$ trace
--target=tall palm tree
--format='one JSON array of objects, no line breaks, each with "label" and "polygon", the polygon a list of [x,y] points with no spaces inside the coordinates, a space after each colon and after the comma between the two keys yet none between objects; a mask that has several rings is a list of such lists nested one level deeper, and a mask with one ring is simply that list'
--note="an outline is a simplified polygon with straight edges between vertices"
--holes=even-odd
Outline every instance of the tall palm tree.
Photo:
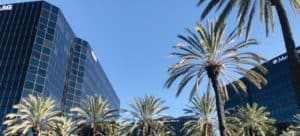
[{"label": "tall palm tree", "polygon": [[83,100],[82,99],[81,106],[82,107],[75,107],[69,110],[74,113],[75,113],[75,117],[79,120],[77,123],[79,125],[89,125],[92,130],[92,135],[95,136],[96,136],[97,131],[97,127],[98,125],[100,126],[104,124],[108,121],[113,120],[116,116],[117,115],[113,113],[117,110],[111,110],[109,104],[107,100],[103,100],[100,96],[90,96]]},{"label": "tall palm tree", "polygon": [[211,96],[210,91],[206,91],[208,92],[201,97],[199,96],[192,97],[191,103],[185,110],[184,108],[185,113],[192,117],[198,119],[196,120],[191,120],[185,123],[183,129],[185,133],[185,135],[190,136],[213,136],[214,134],[214,128],[215,123],[212,118],[214,115],[216,111],[215,106],[215,100],[213,96]]},{"label": "tall palm tree", "polygon": [[3,124],[8,126],[4,132],[4,135],[13,135],[17,133],[23,135],[28,134],[30,130],[32,131],[34,136],[40,136],[40,135],[43,130],[47,130],[48,125],[55,121],[57,121],[59,112],[55,110],[55,101],[49,97],[48,98],[44,98],[39,96],[36,97],[32,95],[30,95],[26,98],[22,98],[19,104],[13,106],[13,108],[17,110],[19,112],[15,113],[11,113],[7,115],[6,116],[7,120],[4,121]]},{"label": "tall palm tree", "polygon": [[[256,9],[259,9],[259,13],[260,21],[265,25],[267,38],[268,37],[269,30],[270,25],[274,32],[275,26],[274,12],[272,6],[275,6],[280,23],[287,53],[288,59],[290,64],[291,72],[291,76],[293,80],[293,85],[296,91],[300,92],[300,61],[298,56],[294,39],[292,33],[287,14],[284,6],[281,0],[209,0],[208,4],[202,13],[201,18],[204,19],[213,8],[220,9],[223,7],[224,10],[221,13],[219,19],[218,24],[224,21],[227,16],[233,11],[237,11],[237,19],[239,30],[239,35],[246,24],[246,32],[247,30],[246,36],[247,38],[250,31],[253,18],[257,12],[256,13]],[[300,4],[299,0],[283,0],[286,2],[290,2],[290,4],[296,12],[300,13]],[[199,0],[198,5],[202,5],[207,0]],[[233,10],[235,6],[239,10]],[[300,99],[297,100],[300,102]]]},{"label": "tall palm tree", "polygon": [[60,117],[58,121],[54,122],[53,122],[49,125],[50,127],[50,131],[44,133],[46,134],[43,135],[48,136],[69,136],[76,133],[76,132],[78,128],[77,122],[70,120],[72,119],[68,119],[65,117]]},{"label": "tall palm tree", "polygon": [[165,102],[166,101],[163,101],[159,98],[152,96],[145,95],[145,97],[143,98],[138,97],[134,99],[134,102],[129,104],[130,109],[132,110],[122,110],[126,113],[132,116],[132,118],[124,119],[124,121],[122,121],[123,126],[121,129],[121,134],[124,135],[135,135],[152,136],[161,135],[161,133],[167,133],[161,131],[167,131],[162,118],[166,117],[161,113],[168,109],[168,107],[164,106]]},{"label": "tall palm tree", "polygon": [[187,30],[191,36],[186,37],[181,35],[177,36],[186,43],[181,43],[175,46],[180,52],[171,53],[171,55],[179,57],[180,61],[171,66],[168,71],[170,76],[164,85],[169,88],[174,82],[178,78],[182,77],[178,87],[177,96],[181,93],[184,88],[190,81],[194,80],[192,90],[190,94],[190,98],[196,93],[200,85],[204,78],[208,78],[208,84],[212,83],[216,99],[217,112],[221,136],[225,136],[224,109],[224,100],[228,99],[226,85],[230,84],[237,93],[239,89],[246,91],[246,85],[239,79],[239,76],[243,76],[259,88],[261,88],[261,84],[266,84],[267,82],[265,78],[259,73],[253,70],[248,70],[244,65],[254,66],[264,74],[268,71],[259,63],[265,60],[255,53],[249,52],[240,52],[240,50],[249,46],[257,44],[256,39],[248,39],[238,42],[234,42],[235,38],[237,38],[237,29],[235,29],[225,38],[226,23],[224,22],[218,26],[213,22],[208,22],[206,27],[201,24],[197,24],[196,31],[197,29],[197,35],[190,30]]},{"label": "tall palm tree", "polygon": [[276,128],[274,127],[275,121],[274,119],[270,118],[269,117],[270,113],[266,110],[266,107],[257,107],[259,106],[255,103],[251,105],[248,104],[244,107],[242,107],[238,108],[237,112],[228,118],[230,119],[231,117],[232,123],[234,123],[235,124],[239,131],[238,130],[239,135],[247,136],[251,136],[262,135],[262,136],[266,135],[270,136],[271,135],[275,135],[276,133]]}]

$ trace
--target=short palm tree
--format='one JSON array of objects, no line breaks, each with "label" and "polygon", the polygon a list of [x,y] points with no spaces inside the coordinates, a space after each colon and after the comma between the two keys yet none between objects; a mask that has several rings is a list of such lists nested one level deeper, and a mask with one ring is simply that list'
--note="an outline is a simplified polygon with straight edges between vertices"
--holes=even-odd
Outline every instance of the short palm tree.
[{"label": "short palm tree", "polygon": [[165,102],[160,99],[153,96],[144,95],[146,96],[143,98],[138,97],[134,99],[134,102],[130,104],[129,105],[132,110],[124,110],[124,112],[132,116],[132,118],[124,119],[124,121],[122,121],[123,126],[121,129],[121,135],[128,135],[128,136],[132,135],[153,136],[160,135],[163,133],[168,133],[166,132],[161,132],[164,131],[169,131],[165,129],[166,127],[162,118],[166,117],[161,113],[168,109],[168,107],[164,106]]},{"label": "short palm tree", "polygon": [[120,123],[116,121],[108,121],[105,123],[101,126],[100,126],[98,130],[99,130],[98,134],[104,136],[117,136],[119,135]]},{"label": "short palm tree", "polygon": [[110,109],[110,108],[109,104],[107,100],[103,100],[100,96],[90,96],[81,102],[81,107],[75,107],[70,110],[71,112],[75,113],[75,118],[79,120],[77,123],[77,124],[82,126],[85,125],[89,125],[92,130],[92,135],[95,136],[97,132],[97,126],[100,126],[104,124],[108,121],[113,120],[116,116],[116,114],[114,114],[115,110]]},{"label": "short palm tree", "polygon": [[[224,109],[224,102],[227,98],[227,90],[226,85],[229,84],[236,92],[240,89],[246,92],[246,85],[238,77],[243,76],[259,88],[261,88],[261,84],[266,84],[267,80],[258,72],[245,68],[245,65],[258,67],[257,68],[260,72],[265,73],[268,71],[260,64],[264,59],[255,53],[249,52],[241,52],[240,50],[257,43],[256,39],[248,39],[238,42],[234,42],[237,37],[237,29],[235,29],[225,38],[226,22],[216,26],[214,22],[208,22],[206,27],[201,24],[197,24],[196,31],[197,29],[197,35],[190,30],[187,30],[191,36],[186,37],[181,35],[177,36],[186,43],[181,43],[175,46],[180,52],[171,53],[171,55],[179,57],[180,61],[171,66],[168,71],[170,76],[164,85],[169,88],[174,82],[178,78],[182,77],[178,87],[177,96],[180,95],[186,85],[194,80],[192,89],[190,95],[190,99],[197,92],[202,81],[207,81],[212,84],[215,93],[217,113],[218,117],[221,136],[225,136]],[[209,80],[203,80],[205,78]]]},{"label": "short palm tree", "polygon": [[283,133],[279,135],[282,136],[299,136],[300,134],[300,133],[296,131],[293,129],[290,128],[290,126],[287,130],[282,132]]},{"label": "short palm tree", "polygon": [[191,103],[185,110],[184,108],[185,113],[192,117],[196,119],[197,120],[191,120],[185,123],[184,125],[183,132],[184,130],[186,136],[213,136],[214,134],[214,130],[215,126],[214,125],[216,124],[212,118],[215,114],[216,111],[215,106],[215,100],[213,96],[211,96],[210,91],[206,91],[208,92],[201,97],[199,96],[192,97]]},{"label": "short palm tree", "polygon": [[[199,2],[198,4],[199,6],[207,2],[207,5],[202,13],[201,18],[204,19],[211,11],[215,13],[214,8],[219,9],[223,9],[220,14],[218,24],[222,23],[228,16],[232,12],[237,12],[237,19],[239,31],[240,35],[245,25],[246,27],[246,36],[247,38],[250,30],[252,22],[254,17],[257,12],[256,9],[259,9],[259,14],[256,16],[259,17],[261,22],[265,25],[267,37],[269,32],[269,28],[271,25],[272,30],[275,31],[275,23],[274,12],[272,7],[274,6],[277,12],[281,26],[283,36],[287,53],[288,59],[290,63],[291,71],[291,76],[293,79],[293,85],[296,91],[300,92],[300,67],[299,63],[300,61],[297,52],[295,41],[294,41],[286,10],[285,4],[283,4],[283,0],[209,0],[209,2],[206,0],[198,0]],[[300,13],[300,0],[284,0],[284,2],[289,2],[291,6],[296,12]],[[238,10],[233,10],[235,6]]]},{"label": "short palm tree", "polygon": [[68,119],[65,117],[60,117],[58,121],[54,122],[53,121],[50,125],[50,131],[44,133],[46,134],[43,135],[48,136],[69,136],[76,133],[76,132],[78,128],[77,122],[70,120],[72,119]]},{"label": "short palm tree", "polygon": [[300,114],[296,114],[295,116],[294,114],[294,119],[295,125],[292,125],[288,127],[286,131],[282,131],[284,132],[280,135],[283,136],[296,136],[300,135]]},{"label": "short palm tree", "polygon": [[58,120],[58,116],[59,112],[55,110],[55,101],[49,97],[47,98],[42,97],[38,96],[36,97],[32,95],[30,95],[26,98],[22,98],[19,104],[13,106],[13,108],[17,110],[19,112],[15,113],[11,113],[5,116],[8,119],[3,122],[3,125],[7,125],[7,127],[5,131],[4,130],[4,135],[13,135],[17,133],[23,135],[28,134],[30,130],[32,131],[34,136],[40,136],[41,132],[48,129],[48,125]]},{"label": "short palm tree", "polygon": [[267,111],[265,107],[260,107],[255,103],[251,105],[248,104],[244,107],[242,107],[238,108],[236,113],[229,117],[236,127],[239,128],[237,133],[239,133],[239,135],[247,136],[251,136],[262,135],[262,136],[267,135],[275,135],[276,133],[276,128],[274,127],[275,121],[274,119],[270,118],[269,117],[270,113]]}]

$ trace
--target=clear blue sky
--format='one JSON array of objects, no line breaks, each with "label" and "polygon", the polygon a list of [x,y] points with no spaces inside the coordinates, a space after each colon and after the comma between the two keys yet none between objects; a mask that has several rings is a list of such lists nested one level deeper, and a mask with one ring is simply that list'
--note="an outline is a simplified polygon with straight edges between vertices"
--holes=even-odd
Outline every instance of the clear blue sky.
[{"label": "clear blue sky", "polygon": [[[81,37],[89,42],[99,58],[100,62],[111,82],[121,101],[121,108],[127,108],[128,103],[136,96],[144,96],[145,93],[160,97],[165,100],[170,108],[167,113],[173,116],[179,116],[183,115],[182,109],[188,101],[188,95],[190,91],[187,88],[179,98],[175,98],[176,86],[170,89],[163,88],[163,85],[168,76],[167,69],[177,59],[166,57],[173,49],[170,47],[181,41],[176,36],[184,33],[184,27],[193,28],[195,22],[199,20],[199,16],[201,9],[196,7],[197,0],[101,0],[49,0],[47,1],[57,6],[61,9],[77,36]],[[264,34],[264,28],[256,21],[252,31],[252,37],[257,38],[260,42],[260,46],[249,48],[250,51],[256,52],[269,59],[278,55],[285,51],[284,44],[282,39],[280,27],[276,27],[276,33],[271,34],[267,40]],[[295,40],[298,46],[300,43],[300,26],[299,28],[300,17],[289,11],[289,15]],[[0,4],[25,1],[27,0],[1,0]],[[198,91],[204,91],[206,88],[202,88]],[[279,26],[278,20],[276,25]]]}]

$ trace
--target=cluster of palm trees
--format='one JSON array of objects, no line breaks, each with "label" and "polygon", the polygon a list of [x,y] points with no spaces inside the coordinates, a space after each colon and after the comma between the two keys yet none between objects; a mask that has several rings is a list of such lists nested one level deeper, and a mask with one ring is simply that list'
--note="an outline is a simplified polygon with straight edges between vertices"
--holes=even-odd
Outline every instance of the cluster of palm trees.
[{"label": "cluster of palm trees", "polygon": [[[244,107],[238,107],[233,111],[224,111],[224,103],[229,99],[227,89],[229,85],[237,94],[240,91],[247,94],[247,85],[239,78],[242,76],[255,85],[259,89],[268,83],[264,76],[269,71],[260,64],[266,60],[253,52],[245,52],[245,48],[259,43],[254,39],[250,38],[250,32],[253,20],[256,15],[258,8],[260,20],[265,26],[266,34],[268,37],[270,28],[274,31],[275,25],[274,8],[279,18],[289,62],[291,67],[293,83],[296,92],[300,92],[300,66],[295,44],[284,5],[281,0],[199,0],[198,7],[206,4],[201,15],[201,19],[205,19],[208,14],[214,9],[221,10],[220,15],[213,21],[209,21],[205,24],[201,23],[196,24],[195,30],[187,29],[188,36],[178,35],[183,42],[173,47],[178,51],[170,54],[179,58],[179,61],[170,67],[168,71],[170,76],[165,83],[166,88],[172,87],[176,80],[180,80],[178,86],[176,96],[179,96],[187,85],[192,82],[192,89],[190,95],[190,105],[184,111],[195,119],[186,122],[183,130],[186,135],[197,136],[211,136],[216,135],[218,129],[221,136],[236,135],[240,136],[271,135],[276,135],[275,120],[269,117],[270,114],[265,107],[259,107],[256,103],[248,104]],[[109,103],[100,97],[89,97],[82,102],[80,107],[74,107],[69,112],[73,114],[64,115],[58,111],[54,101],[50,98],[36,97],[31,95],[21,100],[20,104],[14,106],[18,113],[13,113],[6,115],[7,119],[3,124],[7,126],[4,135],[27,135],[29,132],[36,136],[45,135],[58,135],[62,136],[87,132],[93,135],[109,135],[107,136],[124,135],[163,136],[174,135],[172,128],[164,123],[170,118],[161,113],[168,108],[161,99],[146,95],[144,98],[137,98],[129,105],[131,109],[127,110],[117,110],[110,109]],[[227,34],[227,23],[226,19],[232,12],[237,12],[236,28]],[[213,87],[214,93],[214,98],[209,90],[201,97],[196,95],[203,82],[207,82],[208,90]],[[283,135],[299,135],[299,126],[293,125],[281,134]],[[298,14],[300,7],[300,2],[297,0],[289,0],[291,6]],[[131,115],[131,117],[117,121],[117,111],[120,111]],[[299,122],[300,116],[298,113],[295,117],[295,122]],[[249,69],[249,67],[257,67],[257,71]],[[245,38],[239,38],[245,34]],[[216,111],[217,119],[214,118]]]},{"label": "cluster of palm trees", "polygon": [[[107,101],[98,96],[92,96],[83,100],[80,107],[75,107],[70,110],[71,114],[65,116],[56,110],[56,106],[51,98],[47,97],[31,96],[22,99],[20,103],[13,107],[19,111],[16,113],[11,113],[6,116],[7,118],[3,124],[7,126],[6,130],[2,133],[7,136],[24,135],[32,134],[35,136],[62,136],[81,135],[104,136],[132,136],[136,135],[141,136],[175,136],[174,128],[168,122],[173,119],[162,112],[168,109],[163,100],[146,94],[144,98],[138,97],[129,105],[130,109],[126,110],[119,110],[111,109]],[[269,113],[265,107],[259,107],[255,103],[252,105],[248,105],[244,107],[238,107],[235,112],[227,111],[226,126],[227,124],[226,134],[233,136],[276,135],[276,130],[274,126],[275,120],[269,117]],[[194,96],[184,110],[187,115],[190,116],[190,120],[184,123],[184,126],[181,130],[184,135],[189,136],[217,136],[218,123],[215,118],[216,108],[215,98],[209,90],[201,96]],[[281,134],[283,136],[299,135],[300,124],[300,113],[294,117],[299,124],[291,126]],[[116,112],[122,112],[129,115],[125,118],[118,118]]]},{"label": "cluster of palm trees", "polygon": [[48,97],[46,98],[38,96],[29,95],[27,98],[22,98],[19,104],[18,104],[13,107],[17,112],[6,115],[6,119],[3,123],[6,127],[3,134],[8,136],[15,135],[26,135],[31,134],[35,136],[68,136],[82,132],[87,132],[94,136],[97,135],[105,135],[108,133],[113,133],[115,129],[114,120],[117,116],[117,114],[114,114],[115,110],[111,110],[108,102],[100,97],[98,96],[87,97],[86,99],[82,101],[81,106],[70,109],[70,114],[65,115],[59,111],[57,106],[52,98]]},{"label": "cluster of palm trees", "polygon": [[[208,22],[207,25],[197,23],[195,31],[188,29],[189,36],[178,35],[183,42],[175,46],[178,51],[170,54],[179,58],[179,61],[170,67],[168,71],[170,75],[165,85],[168,89],[176,80],[180,80],[176,96],[180,95],[183,90],[188,83],[192,82],[193,86],[190,94],[190,98],[195,95],[202,82],[208,82],[207,87],[212,86],[214,90],[218,120],[218,126],[221,136],[226,136],[231,130],[229,126],[226,126],[226,121],[224,109],[224,103],[229,99],[227,93],[227,86],[231,86],[238,94],[240,89],[246,93],[247,86],[239,79],[242,75],[259,89],[264,85],[268,83],[263,74],[267,74],[268,70],[259,64],[265,60],[257,54],[250,52],[243,52],[244,48],[257,44],[256,40],[250,38],[250,32],[253,20],[256,14],[256,10],[259,9],[260,21],[265,25],[266,35],[268,38],[270,26],[275,31],[275,21],[273,7],[275,7],[281,26],[288,57],[291,67],[294,91],[300,92],[300,69],[299,60],[285,8],[281,0],[199,0],[197,6],[204,6],[201,15],[201,20],[205,19],[208,14],[215,9],[217,11],[221,10],[220,14],[215,21]],[[268,120],[264,128],[257,129],[255,126],[245,126],[248,131],[247,135],[263,134],[262,132],[271,131],[272,120]],[[226,20],[232,12],[237,12],[237,15],[236,26],[231,33],[226,33]],[[298,13],[300,13],[300,2],[297,0],[289,0],[291,7]],[[252,112],[248,108],[257,108],[256,104],[251,105],[247,105],[245,109],[240,109],[238,113]],[[230,121],[242,125],[236,122],[251,121],[247,120],[238,121],[236,118]],[[249,66],[256,67],[259,71],[249,70]],[[265,108],[258,108],[256,112],[265,111]],[[242,34],[246,35],[244,39],[239,39]],[[266,113],[259,116],[266,116]],[[254,134],[251,132],[256,131]]]}]

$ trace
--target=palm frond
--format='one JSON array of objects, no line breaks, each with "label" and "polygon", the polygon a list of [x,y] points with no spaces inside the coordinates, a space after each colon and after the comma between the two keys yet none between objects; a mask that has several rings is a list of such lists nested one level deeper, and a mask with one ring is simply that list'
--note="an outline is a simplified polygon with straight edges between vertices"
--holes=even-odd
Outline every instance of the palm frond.
[{"label": "palm frond", "polygon": [[130,103],[129,106],[132,110],[122,110],[126,113],[132,116],[133,118],[126,119],[120,124],[123,124],[121,128],[121,132],[119,132],[123,135],[131,135],[141,133],[143,133],[143,135],[164,135],[168,136],[166,135],[172,132],[171,131],[168,127],[164,125],[164,118],[166,118],[167,117],[161,113],[168,109],[168,107],[164,106],[165,102],[159,98],[152,96],[145,95],[145,97],[143,98],[138,97],[134,99],[133,103]]},{"label": "palm frond", "polygon": [[15,113],[11,113],[6,116],[6,120],[2,124],[7,126],[6,130],[4,130],[4,135],[28,134],[31,129],[41,131],[46,130],[48,129],[48,125],[52,123],[53,122],[57,121],[57,117],[59,113],[60,112],[55,110],[55,101],[49,97],[50,98],[46,98],[38,96],[29,95],[28,97],[24,98],[21,99],[20,103],[13,106],[13,108],[17,110],[19,112]]}]

